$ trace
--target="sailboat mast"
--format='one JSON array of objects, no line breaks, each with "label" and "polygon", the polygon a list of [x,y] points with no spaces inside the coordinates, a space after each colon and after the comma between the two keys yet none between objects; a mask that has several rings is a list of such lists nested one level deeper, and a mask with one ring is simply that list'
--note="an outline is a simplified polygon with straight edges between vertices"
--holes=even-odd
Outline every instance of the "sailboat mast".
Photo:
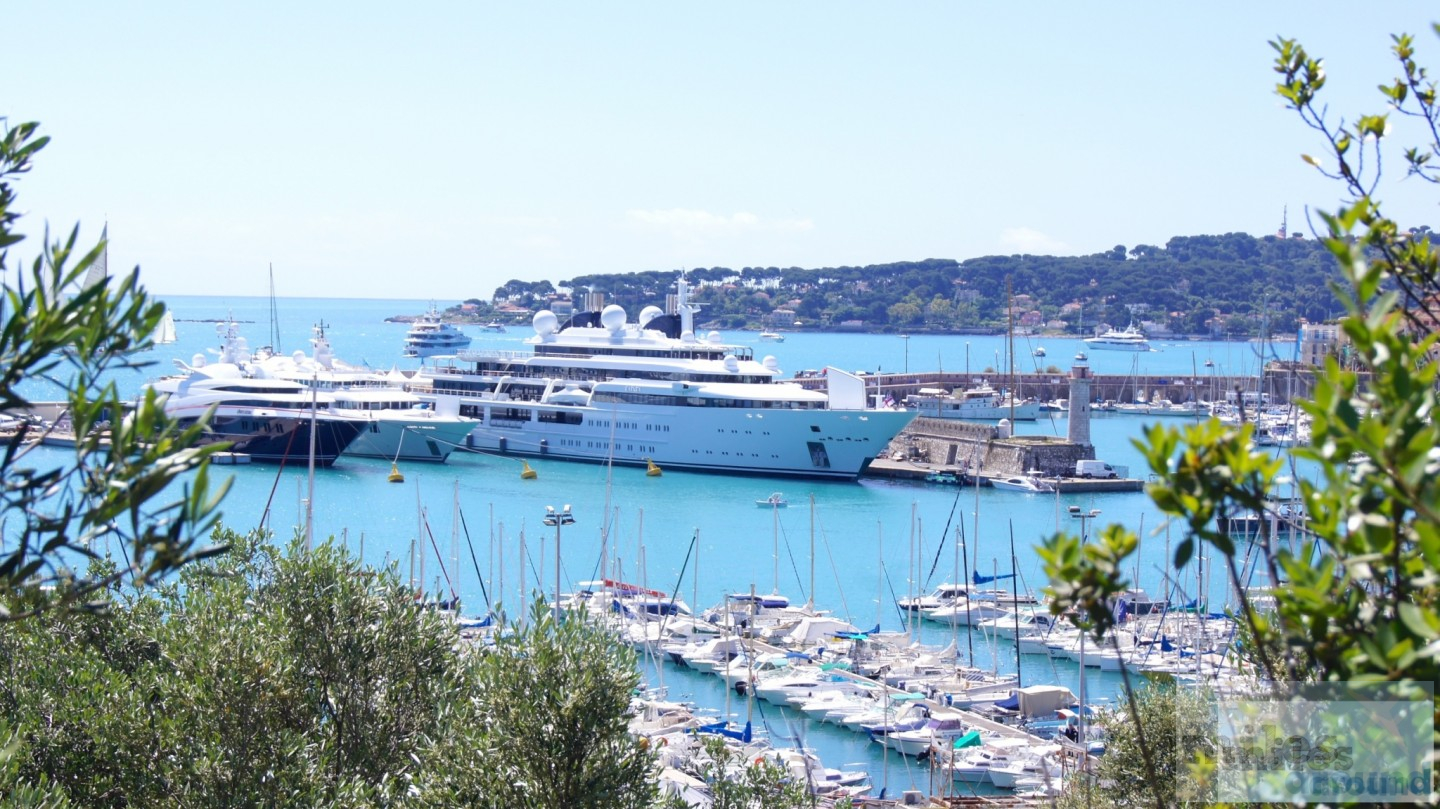
[{"label": "sailboat mast", "polygon": [[1015,402],[1017,395],[1017,390],[1015,382],[1014,355],[1014,315],[1013,292],[1011,279],[1008,275],[1006,280],[1007,292],[1007,353],[1008,357],[1010,414],[1011,428],[1013,432],[1015,423]]},{"label": "sailboat mast", "polygon": [[278,355],[282,352],[278,320],[278,310],[276,299],[273,271],[273,262],[269,266],[269,303],[270,325],[270,340],[274,353]]},{"label": "sailboat mast", "polygon": [[812,492],[809,497],[810,513],[810,577],[807,605],[812,613],[815,605],[815,499]]}]

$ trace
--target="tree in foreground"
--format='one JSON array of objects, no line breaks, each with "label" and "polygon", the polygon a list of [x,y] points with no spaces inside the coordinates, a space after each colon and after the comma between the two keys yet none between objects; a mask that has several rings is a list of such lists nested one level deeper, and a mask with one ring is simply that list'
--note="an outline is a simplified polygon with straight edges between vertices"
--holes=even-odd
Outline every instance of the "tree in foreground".
[{"label": "tree in foreground", "polygon": [[[1273,584],[1274,609],[1261,612],[1248,602],[1236,541],[1226,530],[1226,517],[1259,510],[1276,484],[1284,462],[1253,450],[1250,427],[1226,427],[1214,422],[1180,431],[1156,426],[1141,446],[1158,481],[1149,490],[1158,506],[1186,529],[1173,563],[1180,569],[1201,553],[1219,561],[1241,601],[1235,611],[1249,641],[1244,650],[1262,680],[1273,683],[1305,681],[1381,683],[1395,699],[1423,699],[1440,677],[1440,452],[1434,323],[1440,322],[1440,276],[1435,249],[1425,229],[1407,230],[1385,215],[1378,199],[1382,149],[1389,146],[1396,123],[1417,123],[1424,145],[1403,149],[1410,181],[1440,183],[1440,128],[1435,85],[1415,60],[1414,41],[1409,35],[1393,38],[1400,75],[1379,89],[1392,111],[1334,125],[1319,102],[1327,78],[1322,64],[1291,39],[1274,41],[1280,98],[1321,138],[1325,156],[1303,159],[1343,187],[1344,201],[1334,213],[1321,214],[1324,244],[1340,265],[1345,281],[1334,290],[1348,313],[1341,326],[1358,362],[1350,369],[1329,360],[1316,385],[1313,399],[1300,403],[1313,420],[1311,445],[1293,451],[1319,469],[1318,480],[1299,480],[1311,539],[1302,548],[1281,548],[1274,537],[1261,533],[1260,566]],[[1087,547],[1074,537],[1056,536],[1042,548],[1056,610],[1078,610],[1084,627],[1103,640],[1115,622],[1108,605],[1130,585],[1122,574],[1138,543],[1133,533],[1114,525]],[[1136,752],[1148,784],[1159,785],[1157,756],[1171,755],[1174,739],[1139,722]],[[1108,793],[1104,797],[1122,805],[1166,805],[1171,798],[1154,788],[1147,795]],[[1197,754],[1194,771],[1203,785],[1213,762]],[[1140,714],[1131,691],[1130,713]]]},{"label": "tree in foreground", "polygon": [[116,585],[104,591],[106,610],[43,612],[0,633],[0,783],[0,805],[113,807],[368,806],[553,806],[640,807],[654,805],[653,756],[627,734],[628,703],[638,680],[633,653],[594,626],[537,613],[530,625],[509,627],[489,651],[462,640],[454,622],[421,604],[393,566],[376,572],[328,541],[308,551],[298,540],[283,551],[260,538],[223,531],[214,539],[229,550],[184,568],[175,581],[142,591]]},{"label": "tree in foreground", "polygon": [[[34,461],[35,441],[47,428],[27,420],[0,439],[0,523],[6,531],[0,543],[0,623],[54,607],[82,606],[107,585],[124,578],[134,585],[162,577],[210,550],[203,541],[215,519],[220,491],[212,497],[203,460],[212,449],[195,449],[199,428],[177,429],[151,395],[136,403],[122,402],[113,379],[118,372],[145,366],[135,355],[146,350],[165,309],[139,285],[138,268],[120,279],[104,279],[104,241],[85,251],[78,247],[78,225],[64,241],[46,241],[28,269],[10,253],[25,237],[18,230],[15,183],[30,170],[34,158],[48,143],[32,122],[13,126],[0,117],[0,309],[0,413],[17,414],[31,410],[33,390],[64,401],[64,415],[78,439],[72,459],[53,467]],[[97,579],[85,574],[84,559],[109,544],[123,550],[124,565]]]},{"label": "tree in foreground", "polygon": [[640,684],[635,654],[603,629],[568,613],[557,616],[546,602],[537,599],[528,622],[510,625],[476,666],[475,697],[467,708],[483,727],[479,744],[470,751],[455,750],[466,767],[490,774],[483,803],[490,806],[581,807],[649,807],[656,801],[655,756],[627,732],[630,702]]}]

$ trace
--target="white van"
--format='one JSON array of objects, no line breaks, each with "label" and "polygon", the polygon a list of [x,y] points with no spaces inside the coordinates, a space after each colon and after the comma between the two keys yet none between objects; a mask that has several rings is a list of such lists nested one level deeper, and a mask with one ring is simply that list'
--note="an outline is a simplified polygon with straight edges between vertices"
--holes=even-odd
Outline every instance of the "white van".
[{"label": "white van", "polygon": [[1120,476],[1116,468],[1105,462],[1097,460],[1079,460],[1076,464],[1076,476],[1083,478],[1096,478],[1113,479]]}]

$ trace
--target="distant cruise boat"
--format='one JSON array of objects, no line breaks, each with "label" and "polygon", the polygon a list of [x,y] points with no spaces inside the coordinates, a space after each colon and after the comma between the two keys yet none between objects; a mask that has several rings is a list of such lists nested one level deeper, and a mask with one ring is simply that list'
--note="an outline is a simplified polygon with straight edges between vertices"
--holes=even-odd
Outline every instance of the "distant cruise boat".
[{"label": "distant cruise boat", "polygon": [[1142,332],[1132,324],[1123,330],[1109,330],[1096,337],[1088,338],[1084,340],[1086,344],[1095,349],[1139,352],[1150,351],[1151,347]]},{"label": "distant cruise boat", "polygon": [[762,341],[771,342],[784,342],[785,338],[782,334],[772,331],[761,331],[758,338]]},{"label": "distant cruise boat", "polygon": [[409,357],[426,357],[452,354],[469,346],[471,342],[471,338],[454,325],[443,322],[437,309],[432,302],[429,311],[414,322],[405,337],[403,355]]}]

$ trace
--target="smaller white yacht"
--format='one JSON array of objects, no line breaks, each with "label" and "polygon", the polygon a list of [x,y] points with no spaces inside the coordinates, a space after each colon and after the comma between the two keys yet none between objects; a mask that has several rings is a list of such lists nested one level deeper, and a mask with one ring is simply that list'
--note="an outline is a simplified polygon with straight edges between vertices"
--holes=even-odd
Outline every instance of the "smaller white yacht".
[{"label": "smaller white yacht", "polygon": [[1029,493],[1049,493],[1055,491],[1055,486],[1036,475],[1019,475],[1002,478],[991,479],[991,486],[996,489]]},{"label": "smaller white yacht", "polygon": [[413,322],[404,339],[403,355],[409,357],[426,357],[444,355],[451,355],[469,346],[473,340],[456,326],[444,322],[436,306],[432,303],[428,311]]},{"label": "smaller white yacht", "polygon": [[785,337],[781,334],[777,332],[766,330],[767,331],[760,331],[759,338],[762,342],[773,342],[780,343],[785,341]]},{"label": "smaller white yacht", "polygon": [[923,388],[917,393],[907,396],[903,402],[906,408],[917,412],[919,416],[931,418],[985,420],[1036,421],[1042,412],[1040,403],[1032,399],[1019,400],[1010,393],[998,391],[982,380],[976,387],[962,391],[958,390],[950,392],[936,388]]},{"label": "smaller white yacht", "polygon": [[1096,349],[1122,351],[1147,352],[1152,350],[1150,345],[1141,331],[1132,324],[1121,330],[1111,329],[1091,338],[1087,338],[1083,341],[1089,346]]}]

